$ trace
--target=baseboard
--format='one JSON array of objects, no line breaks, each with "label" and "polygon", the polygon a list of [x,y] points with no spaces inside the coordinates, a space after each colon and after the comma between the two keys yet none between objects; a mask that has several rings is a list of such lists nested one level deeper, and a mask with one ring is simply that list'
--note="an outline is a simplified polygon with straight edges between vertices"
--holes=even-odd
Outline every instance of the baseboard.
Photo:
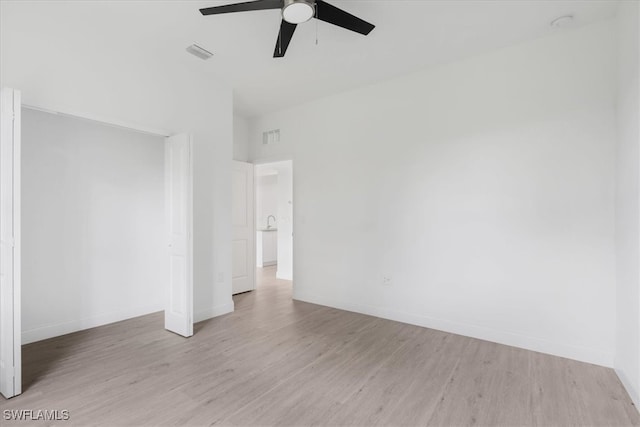
[{"label": "baseboard", "polygon": [[636,407],[636,409],[640,410],[640,396],[638,393],[638,391],[629,379],[624,372],[618,369],[614,369],[617,375],[633,402]]},{"label": "baseboard", "polygon": [[268,262],[259,263],[259,261],[256,265],[257,268],[262,268],[266,267],[273,266],[277,265],[277,261],[266,261]]},{"label": "baseboard", "polygon": [[[166,307],[162,304],[114,311],[96,316],[92,316],[60,323],[40,326],[27,330],[22,331],[22,345],[27,344],[79,331],[141,316],[161,311]],[[209,309],[194,313],[194,323],[229,313],[234,311],[234,305],[232,300],[231,302],[213,307]]]},{"label": "baseboard", "polygon": [[357,304],[346,303],[299,291],[294,290],[293,299],[301,301],[364,314],[414,325],[470,337],[538,352],[608,367],[613,367],[613,355],[596,349],[556,343],[542,339],[470,324],[462,323],[415,314],[395,311],[379,307]]},{"label": "baseboard", "polygon": [[290,273],[288,274],[281,273],[278,269],[278,271],[276,271],[276,278],[281,280],[285,280],[292,281],[292,276]]},{"label": "baseboard", "polygon": [[158,304],[147,306],[116,310],[111,312],[55,324],[45,325],[22,331],[22,344],[27,344],[75,332],[116,322],[153,313],[164,310],[164,305]]},{"label": "baseboard", "polygon": [[234,305],[233,301],[228,302],[228,303],[215,306],[205,310],[201,310],[194,313],[194,323],[196,323],[212,318],[233,312],[234,310]]}]

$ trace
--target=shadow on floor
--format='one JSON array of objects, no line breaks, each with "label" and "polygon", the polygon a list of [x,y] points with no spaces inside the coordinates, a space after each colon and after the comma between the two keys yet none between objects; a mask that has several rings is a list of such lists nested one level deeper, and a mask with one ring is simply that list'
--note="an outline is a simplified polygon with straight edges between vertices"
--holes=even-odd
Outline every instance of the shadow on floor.
[{"label": "shadow on floor", "polygon": [[[22,378],[23,394],[47,377],[50,373],[54,372],[67,360],[72,358],[77,359],[79,363],[87,363],[81,360],[86,353],[116,351],[123,346],[124,339],[151,331],[164,331],[164,312],[158,312],[147,315],[76,332],[28,344],[22,345]],[[126,325],[127,330],[123,331],[122,325]],[[113,339],[118,336],[118,340]]]},{"label": "shadow on floor", "polygon": [[64,336],[49,339],[28,344],[22,346],[22,381],[23,393],[27,392],[32,386],[36,384],[49,373],[53,371],[60,362],[79,349],[88,336],[87,331],[83,331]]}]

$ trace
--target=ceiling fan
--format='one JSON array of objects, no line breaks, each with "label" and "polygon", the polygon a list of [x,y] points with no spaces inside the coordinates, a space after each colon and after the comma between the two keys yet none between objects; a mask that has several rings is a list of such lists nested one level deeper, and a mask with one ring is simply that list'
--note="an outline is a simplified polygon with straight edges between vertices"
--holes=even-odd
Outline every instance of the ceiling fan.
[{"label": "ceiling fan", "polygon": [[367,36],[375,27],[375,26],[322,0],[257,0],[246,2],[200,9],[201,15],[211,15],[238,12],[273,9],[281,9],[282,20],[274,53],[274,58],[284,57],[297,25],[315,18]]}]

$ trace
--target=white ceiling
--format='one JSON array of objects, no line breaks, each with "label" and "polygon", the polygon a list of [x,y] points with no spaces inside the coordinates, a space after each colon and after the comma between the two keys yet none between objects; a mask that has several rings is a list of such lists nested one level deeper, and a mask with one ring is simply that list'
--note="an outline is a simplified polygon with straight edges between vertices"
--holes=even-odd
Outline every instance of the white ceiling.
[{"label": "white ceiling", "polygon": [[[299,26],[284,59],[272,59],[281,17],[278,10],[248,12],[202,17],[198,8],[232,3],[236,1],[117,1],[2,1],[2,14],[23,32],[38,31],[56,40],[75,39],[94,50],[103,50],[105,55],[126,51],[126,57],[137,55],[159,64],[181,65],[228,83],[233,86],[236,113],[246,116],[255,116],[299,104],[316,98],[362,86],[427,67],[509,45],[557,31],[549,27],[550,20],[565,14],[573,14],[576,18],[574,25],[580,26],[615,16],[617,1],[474,0],[444,1],[414,0],[328,0],[332,4],[377,25],[376,29],[367,37],[315,20]],[[203,61],[185,52],[185,48],[195,42],[216,54],[211,60]],[[64,49],[64,43],[59,42],[46,49]],[[316,29],[320,42],[316,46]]]}]

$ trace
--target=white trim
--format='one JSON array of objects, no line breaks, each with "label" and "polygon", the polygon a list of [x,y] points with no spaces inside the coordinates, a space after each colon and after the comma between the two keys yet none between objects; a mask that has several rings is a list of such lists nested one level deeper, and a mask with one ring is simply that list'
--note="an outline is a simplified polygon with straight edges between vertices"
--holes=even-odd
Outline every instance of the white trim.
[{"label": "white trim", "polygon": [[[6,215],[6,219],[2,221],[2,241],[0,267],[7,275],[0,285],[0,393],[9,399],[22,393],[21,340],[21,209],[20,203],[21,180],[21,91],[4,87],[1,92],[0,121],[1,141],[2,161],[4,170],[0,179],[2,186],[1,215]],[[4,257],[4,251],[9,255]]]},{"label": "white trim", "polygon": [[194,323],[196,323],[216,317],[230,313],[234,311],[234,303],[235,302],[231,301],[225,304],[215,306],[208,309],[199,311],[194,314]]},{"label": "white trim", "polygon": [[[257,257],[258,253],[257,240],[258,242],[257,233],[257,226],[256,222],[257,214],[257,198],[258,178],[256,175],[256,164],[252,161],[247,163],[251,164],[253,169],[252,171],[253,175],[253,192],[252,196],[253,198],[252,202],[253,206],[252,216],[251,220],[252,224],[251,232],[253,237],[253,246],[251,251],[252,257],[252,262],[251,267],[253,270],[252,275],[253,284],[252,282],[254,292],[257,288]],[[233,291],[232,289],[231,303],[234,304],[233,297]]]},{"label": "white trim", "polygon": [[13,310],[15,314],[14,321],[14,343],[15,347],[14,360],[14,387],[16,395],[22,394],[22,360],[21,347],[25,342],[21,341],[22,319],[22,236],[22,225],[21,192],[22,184],[21,180],[22,174],[21,170],[22,160],[22,148],[21,131],[22,127],[21,110],[21,102],[22,98],[20,90],[14,90],[14,116],[13,131],[14,135],[13,194],[14,213],[13,218],[14,233],[13,237],[14,243],[14,269],[13,273],[14,281],[14,286],[13,290],[14,298],[14,306]]},{"label": "white trim", "polygon": [[68,111],[56,110],[45,107],[23,104],[22,107],[33,110],[45,112],[52,114],[67,116],[99,123],[101,124],[129,130],[151,135],[165,137],[170,137],[173,133],[165,129],[154,128],[124,121],[108,117],[93,114],[74,111]]},{"label": "white trim", "polygon": [[272,156],[264,157],[250,160],[250,163],[254,163],[254,166],[259,166],[264,164],[273,163],[277,163],[282,162],[289,161],[293,162],[293,156],[286,154],[278,154]]},{"label": "white trim", "polygon": [[22,332],[23,345],[75,332],[109,324],[162,311],[164,310],[164,303],[158,304],[113,311],[94,316],[87,317],[75,320],[53,324],[41,325]]},{"label": "white trim", "polygon": [[612,368],[614,355],[597,349],[550,342],[546,340],[506,331],[497,330],[477,325],[462,323],[415,314],[394,311],[379,307],[357,304],[351,304],[299,291],[294,288],[293,300],[317,304],[339,309],[373,316],[419,326],[502,344],[590,363]]},{"label": "white trim", "polygon": [[276,278],[282,280],[292,281],[293,280],[292,275],[283,274],[282,275],[278,269],[276,272]]},{"label": "white trim", "polygon": [[618,369],[614,369],[617,375],[630,397],[636,407],[636,408],[640,408],[640,396],[635,388],[632,383],[623,371]]}]

